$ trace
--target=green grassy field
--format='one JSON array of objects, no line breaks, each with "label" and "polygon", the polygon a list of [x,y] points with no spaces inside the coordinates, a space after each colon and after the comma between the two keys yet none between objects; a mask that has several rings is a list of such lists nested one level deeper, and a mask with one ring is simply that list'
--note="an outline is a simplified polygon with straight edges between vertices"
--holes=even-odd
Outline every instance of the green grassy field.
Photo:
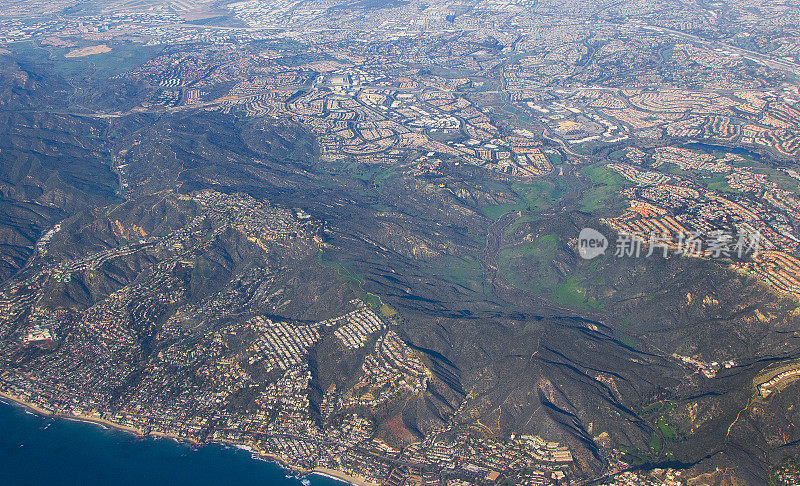
[{"label": "green grassy field", "polygon": [[700,180],[705,186],[709,190],[720,192],[739,193],[742,191],[735,190],[729,185],[727,180],[724,175],[719,174],[710,177],[706,177]]},{"label": "green grassy field", "polygon": [[576,274],[564,276],[553,263],[559,256],[562,244],[560,238],[554,234],[547,234],[526,245],[501,250],[498,265],[498,272],[507,282],[521,290],[528,291],[535,295],[541,296],[560,306],[591,310],[601,308],[601,303],[587,294],[586,284],[596,284],[594,274],[590,270],[591,262],[578,268]]},{"label": "green grassy field", "polygon": [[563,179],[559,179],[549,180],[542,179],[529,183],[515,183],[510,186],[517,199],[515,203],[487,206],[482,208],[484,215],[493,219],[498,219],[504,215],[516,211],[522,211],[537,212],[549,208],[560,200],[566,193],[568,189],[567,184]]},{"label": "green grassy field", "polygon": [[631,185],[631,183],[615,172],[604,165],[591,165],[581,170],[581,173],[588,177],[592,183],[592,187],[586,191],[580,201],[581,210],[591,213],[597,212],[605,207],[606,203],[616,197],[621,189]]},{"label": "green grassy field", "polygon": [[376,166],[364,170],[359,168],[352,168],[350,174],[352,177],[365,182],[376,188],[381,188],[383,181],[395,173],[394,169],[390,167]]},{"label": "green grassy field", "polygon": [[577,278],[573,276],[568,276],[565,282],[552,289],[550,294],[552,302],[568,307],[594,309],[599,308],[600,304],[593,298],[587,296],[586,291],[579,283]]}]

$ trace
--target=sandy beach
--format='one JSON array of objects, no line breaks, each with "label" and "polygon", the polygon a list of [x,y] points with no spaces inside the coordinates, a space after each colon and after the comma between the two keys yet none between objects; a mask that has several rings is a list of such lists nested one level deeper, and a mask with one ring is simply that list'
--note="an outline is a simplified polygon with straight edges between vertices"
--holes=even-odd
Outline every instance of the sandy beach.
[{"label": "sandy beach", "polygon": [[378,486],[378,483],[369,482],[363,479],[354,477],[333,469],[319,467],[312,470],[309,474],[313,474],[322,475],[358,486]]},{"label": "sandy beach", "polygon": [[[140,436],[148,436],[140,429],[115,423],[109,421],[101,418],[90,416],[66,414],[59,414],[48,411],[14,396],[10,395],[6,393],[0,392],[0,397],[24,407],[34,412],[39,415],[56,418],[60,418],[102,425],[107,427],[128,432]],[[157,434],[148,434],[152,436]]]}]

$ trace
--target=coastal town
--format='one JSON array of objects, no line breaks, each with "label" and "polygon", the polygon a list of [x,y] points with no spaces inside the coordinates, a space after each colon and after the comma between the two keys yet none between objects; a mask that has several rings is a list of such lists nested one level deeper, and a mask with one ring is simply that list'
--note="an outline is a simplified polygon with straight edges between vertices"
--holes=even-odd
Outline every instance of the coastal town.
[{"label": "coastal town", "polygon": [[[180,304],[189,294],[180,274],[198,269],[204,254],[228,231],[237,231],[258,253],[299,255],[320,249],[321,224],[302,211],[266,205],[247,196],[204,191],[188,195],[167,195],[172,203],[192,205],[198,213],[182,227],[161,236],[116,221],[111,230],[135,242],[63,262],[53,258],[48,246],[51,235],[39,246],[42,268],[2,290],[2,333],[14,332],[19,338],[3,341],[0,394],[44,414],[75,418],[114,427],[140,435],[168,437],[197,444],[212,442],[244,446],[259,458],[271,458],[302,474],[318,471],[369,484],[482,484],[504,477],[525,484],[557,484],[569,474],[573,461],[569,448],[536,436],[501,438],[474,432],[469,423],[454,423],[406,446],[389,445],[378,435],[368,412],[425,393],[434,377],[422,357],[393,330],[393,319],[358,300],[351,301],[353,311],[316,322],[292,322],[261,314],[238,319],[250,298],[260,299],[275,313],[287,304],[279,290],[248,295],[253,284],[258,287],[270,269],[254,269],[239,276],[233,285],[199,304]],[[156,259],[135,283],[122,287],[83,311],[70,308],[46,312],[47,289],[52,285],[67,285],[101,268],[139,258]],[[356,382],[331,383],[318,405],[311,404],[312,379],[311,352],[321,347],[339,355],[363,356]],[[154,342],[165,346],[141,368],[138,360],[142,351],[132,323],[138,328],[152,328]],[[116,384],[135,379],[138,384],[120,394]],[[162,326],[156,322],[167,307],[175,310]],[[12,332],[19,319],[29,324]]]},{"label": "coastal town", "polygon": [[[9,168],[0,179],[0,251],[0,397],[43,415],[87,421],[142,436],[235,446],[303,478],[316,471],[358,485],[661,485],[798,483],[794,403],[798,381],[796,316],[800,315],[800,63],[799,8],[791,2],[531,2],[523,0],[461,1],[244,1],[36,2],[21,0],[6,4],[0,19],[0,115],[7,115],[0,156]],[[611,237],[607,253],[585,262],[573,238],[584,226]],[[756,472],[741,482],[731,466],[741,455]]]}]

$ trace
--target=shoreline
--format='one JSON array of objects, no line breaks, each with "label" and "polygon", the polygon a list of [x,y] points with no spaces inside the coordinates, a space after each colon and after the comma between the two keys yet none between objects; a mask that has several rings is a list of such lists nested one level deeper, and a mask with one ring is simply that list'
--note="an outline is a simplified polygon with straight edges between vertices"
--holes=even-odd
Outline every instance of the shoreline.
[{"label": "shoreline", "polygon": [[119,424],[100,418],[90,416],[61,414],[52,412],[0,390],[0,400],[10,406],[18,406],[41,417],[60,419],[102,426],[106,430],[115,430],[128,433],[141,438],[170,439],[180,443],[189,443],[195,446],[202,446],[214,444],[236,447],[251,453],[254,459],[271,461],[286,471],[304,477],[311,475],[317,475],[331,478],[355,486],[378,486],[377,484],[351,476],[342,471],[321,467],[317,467],[310,470],[295,466],[291,464],[279,455],[268,453],[260,453],[250,444],[220,440],[221,441],[200,442],[194,439],[178,436],[174,434],[155,432],[146,433],[138,428]]},{"label": "shoreline", "polygon": [[317,475],[326,477],[349,484],[356,486],[377,486],[377,483],[373,483],[368,481],[351,476],[343,472],[332,469],[321,467],[316,467],[306,475]]},{"label": "shoreline", "polygon": [[49,411],[4,392],[0,392],[0,397],[10,401],[24,408],[31,410],[37,414],[45,417],[62,419],[87,423],[104,426],[111,429],[119,430],[133,434],[142,437],[146,437],[149,435],[157,435],[157,433],[147,434],[140,429],[111,422],[105,419],[91,416],[65,414],[61,414]]}]

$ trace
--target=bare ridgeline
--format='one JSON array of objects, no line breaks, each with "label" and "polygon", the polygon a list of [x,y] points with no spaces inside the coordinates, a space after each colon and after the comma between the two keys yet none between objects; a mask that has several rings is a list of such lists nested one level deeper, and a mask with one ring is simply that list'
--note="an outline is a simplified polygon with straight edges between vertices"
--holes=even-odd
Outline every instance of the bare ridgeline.
[{"label": "bare ridgeline", "polygon": [[[139,434],[242,445],[298,471],[319,470],[354,482],[392,485],[549,484],[798,484],[800,478],[800,171],[800,7],[793,2],[734,0],[699,4],[686,1],[410,0],[95,2],[0,1],[0,393],[44,413],[103,423]],[[577,238],[584,227],[611,246],[582,259]]]}]

